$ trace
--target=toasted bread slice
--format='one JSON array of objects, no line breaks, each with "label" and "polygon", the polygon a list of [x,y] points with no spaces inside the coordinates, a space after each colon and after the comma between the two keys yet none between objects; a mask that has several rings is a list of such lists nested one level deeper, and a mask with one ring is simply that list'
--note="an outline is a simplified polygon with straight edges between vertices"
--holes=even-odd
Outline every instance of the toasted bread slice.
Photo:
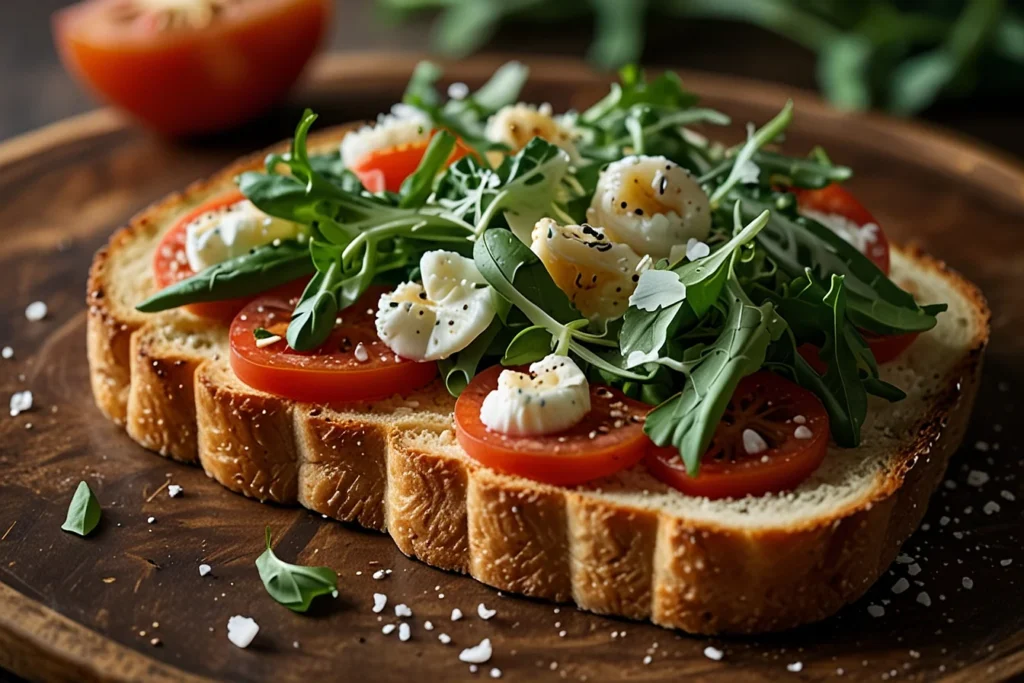
[{"label": "toasted bread slice", "polygon": [[[640,465],[610,478],[574,488],[555,487],[495,472],[470,461],[453,437],[451,413],[454,402],[439,381],[410,396],[371,403],[330,406],[304,405],[254,390],[237,380],[228,364],[226,329],[178,311],[155,315],[138,314],[132,307],[154,289],[148,272],[155,243],[179,216],[209,197],[232,188],[235,174],[260,162],[251,158],[142,212],[95,256],[89,284],[89,362],[97,405],[143,446],[179,460],[198,462],[211,477],[232,490],[262,501],[301,505],[331,517],[389,533],[402,551],[442,569],[463,572],[502,590],[576,604],[594,612],[636,618],[697,633],[751,633],[783,629],[824,618],[863,594],[888,566],[921,519],[951,455],[962,441],[974,399],[988,335],[988,307],[977,288],[920,251],[893,249],[893,278],[924,302],[948,302],[950,310],[898,360],[883,367],[883,377],[907,391],[907,400],[891,405],[873,399],[859,449],[831,448],[823,466],[793,492],[717,502],[683,495],[658,482]],[[340,128],[318,136],[313,147],[332,147],[344,132]]]}]

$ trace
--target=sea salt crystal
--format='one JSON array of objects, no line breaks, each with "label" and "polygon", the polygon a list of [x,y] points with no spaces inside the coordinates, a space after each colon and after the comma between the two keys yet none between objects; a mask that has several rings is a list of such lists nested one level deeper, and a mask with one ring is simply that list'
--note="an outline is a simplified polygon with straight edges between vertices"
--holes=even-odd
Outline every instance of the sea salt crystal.
[{"label": "sea salt crystal", "polygon": [[384,609],[387,603],[387,595],[379,593],[374,593],[373,596],[374,605],[372,609],[373,613],[381,613]]},{"label": "sea salt crystal", "polygon": [[742,431],[742,440],[744,449],[748,455],[753,455],[761,453],[767,450],[768,446],[762,436],[755,431],[749,428]]},{"label": "sea salt crystal", "polygon": [[183,492],[183,488],[179,485],[172,484],[168,486],[168,493],[170,497],[175,498],[179,496]]},{"label": "sea salt crystal", "polygon": [[478,615],[481,619],[488,620],[496,615],[496,610],[486,608],[484,604],[481,602],[478,606],[477,611]]},{"label": "sea salt crystal", "polygon": [[39,301],[35,301],[27,306],[25,310],[25,318],[32,322],[40,321],[45,318],[48,312],[48,308],[45,302]]},{"label": "sea salt crystal", "polygon": [[793,663],[787,664],[787,670],[794,673],[802,671],[803,667],[803,663],[798,661]]},{"label": "sea salt crystal", "polygon": [[917,602],[927,607],[931,606],[932,602],[930,597],[927,592],[922,591],[918,594],[916,598]]},{"label": "sea salt crystal", "polygon": [[364,363],[369,360],[369,355],[364,344],[360,341],[355,348],[354,353],[355,357],[359,362]]},{"label": "sea salt crystal", "polygon": [[497,668],[492,668],[489,673],[490,678],[494,679],[498,679],[502,677],[502,673],[501,669]]},{"label": "sea salt crystal", "polygon": [[916,563],[912,563],[914,564],[909,565],[907,569],[909,575],[914,576],[918,575],[921,571],[920,565]]},{"label": "sea salt crystal", "polygon": [[383,580],[386,576],[386,572],[382,569],[375,571],[372,575],[373,580]]},{"label": "sea salt crystal", "polygon": [[972,579],[968,577],[963,577],[962,584],[965,589],[969,590],[973,589],[974,583]]},{"label": "sea salt crystal", "polygon": [[201,577],[204,577],[211,573],[212,567],[208,564],[199,564],[198,570]]},{"label": "sea salt crystal", "polygon": [[451,613],[451,621],[456,621],[460,620],[463,616],[462,611],[458,608],[454,608]]},{"label": "sea salt crystal", "polygon": [[413,612],[406,604],[402,603],[395,606],[395,615],[398,617],[411,617]]},{"label": "sea salt crystal", "polygon": [[967,483],[972,486],[979,487],[988,482],[990,478],[988,474],[985,472],[977,470],[971,470],[968,475]]},{"label": "sea salt crystal", "polygon": [[385,624],[382,628],[382,633],[385,635],[389,635],[396,630],[396,624]]},{"label": "sea salt crystal", "polygon": [[723,658],[724,652],[718,649],[711,646],[709,646],[704,649],[704,656],[710,659],[715,661],[719,661]]},{"label": "sea salt crystal", "polygon": [[489,638],[485,638],[476,646],[464,649],[459,655],[459,660],[466,663],[479,664],[486,663],[491,658],[492,652],[491,642]]},{"label": "sea salt crystal", "polygon": [[259,625],[251,618],[237,615],[230,618],[227,625],[228,635],[230,642],[240,648],[245,648],[249,646],[259,631]]},{"label": "sea salt crystal", "polygon": [[892,592],[896,594],[900,594],[906,591],[910,586],[909,581],[905,578],[900,578],[891,588]]},{"label": "sea salt crystal", "polygon": [[9,359],[13,358],[14,354],[13,348],[9,346],[5,346],[0,352],[0,356],[4,359]]},{"label": "sea salt crystal", "polygon": [[434,626],[430,620],[424,622],[424,629],[428,631],[432,631],[434,628]]},{"label": "sea salt crystal", "polygon": [[406,623],[401,623],[399,626],[399,640],[403,642],[407,642],[411,637],[411,633],[410,626]]},{"label": "sea salt crystal", "polygon": [[987,501],[983,507],[984,514],[990,515],[994,513],[999,512],[1001,508],[999,504],[994,501]]},{"label": "sea salt crystal", "polygon": [[451,643],[451,638],[447,633],[441,633],[438,635],[438,639],[441,643],[446,645]]},{"label": "sea salt crystal", "polygon": [[813,437],[813,433],[808,427],[801,425],[796,428],[794,432],[795,438],[803,440],[809,439]]},{"label": "sea salt crystal", "polygon": [[867,610],[870,615],[877,618],[882,617],[885,613],[884,607],[877,605],[872,604],[868,606]]},{"label": "sea salt crystal", "polygon": [[30,410],[33,406],[33,395],[31,391],[26,390],[14,393],[11,397],[9,402],[10,414],[13,417]]}]

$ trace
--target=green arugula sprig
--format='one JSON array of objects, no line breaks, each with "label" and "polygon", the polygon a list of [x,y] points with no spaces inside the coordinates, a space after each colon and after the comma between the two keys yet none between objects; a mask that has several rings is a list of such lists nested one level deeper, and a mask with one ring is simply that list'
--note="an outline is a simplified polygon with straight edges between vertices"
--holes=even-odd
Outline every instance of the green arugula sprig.
[{"label": "green arugula sprig", "polygon": [[273,551],[271,545],[271,531],[267,526],[265,536],[266,550],[256,559],[256,567],[267,591],[273,599],[295,612],[306,613],[315,597],[330,594],[337,590],[337,573],[328,567],[313,567],[291,564],[280,560]]}]

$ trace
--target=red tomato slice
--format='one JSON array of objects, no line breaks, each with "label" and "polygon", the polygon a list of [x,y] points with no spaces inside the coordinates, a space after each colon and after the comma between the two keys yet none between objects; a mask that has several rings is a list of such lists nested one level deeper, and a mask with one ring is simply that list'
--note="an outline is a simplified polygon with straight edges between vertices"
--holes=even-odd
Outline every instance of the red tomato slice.
[{"label": "red tomato slice", "polygon": [[[919,333],[910,333],[899,335],[890,335],[886,336],[878,335],[869,332],[861,331],[862,336],[871,350],[877,364],[881,365],[896,359],[917,339]],[[827,364],[820,358],[820,348],[808,343],[800,346],[798,351],[813,369],[820,374],[824,374],[827,370]]]},{"label": "red tomato slice", "polygon": [[53,21],[55,40],[64,64],[102,98],[129,112],[149,127],[164,134],[177,135],[211,132],[242,122],[278,101],[295,81],[324,36],[333,4],[328,0],[236,0],[232,2],[181,0],[155,3],[144,0],[85,0],[54,14]]},{"label": "red tomato slice", "polygon": [[890,263],[889,242],[882,228],[873,216],[853,195],[840,185],[834,183],[818,190],[796,189],[790,190],[796,195],[799,209],[806,209],[825,214],[834,214],[845,218],[861,227],[870,224],[877,226],[874,241],[869,244],[865,255],[887,275],[890,271]]},{"label": "red tomato slice", "polygon": [[406,395],[430,383],[438,373],[435,362],[416,362],[398,357],[378,339],[374,321],[376,305],[385,287],[374,287],[341,313],[343,323],[335,327],[325,343],[314,352],[299,352],[289,348],[284,340],[261,348],[256,345],[255,329],[263,328],[283,338],[299,296],[298,289],[293,295],[277,294],[263,296],[251,302],[235,318],[230,328],[231,367],[242,382],[258,390],[299,401],[319,403],[376,400],[399,394]]},{"label": "red tomato slice", "polygon": [[[206,212],[217,211],[245,199],[238,191],[208,201],[182,217],[162,238],[155,251],[152,265],[155,284],[159,290],[195,274],[187,261],[185,247],[187,235],[187,226]],[[248,302],[250,298],[240,298],[221,301],[185,305],[185,309],[198,316],[226,323],[230,322],[238,311]]]},{"label": "red tomato slice", "polygon": [[503,367],[494,366],[476,375],[459,397],[455,409],[456,435],[461,446],[471,457],[486,466],[504,472],[555,485],[574,485],[613,474],[639,462],[652,445],[643,431],[643,418],[651,408],[647,405],[630,399],[617,390],[602,387],[590,386],[591,410],[579,424],[558,434],[530,437],[512,437],[488,429],[480,420],[480,410],[485,397],[497,387],[497,381]]},{"label": "red tomato slice", "polygon": [[[686,494],[711,498],[735,498],[793,489],[818,468],[826,455],[829,437],[829,420],[825,409],[813,393],[771,372],[760,371],[741,380],[708,450],[702,458],[699,474],[695,477],[689,476],[676,448],[661,448],[651,452],[646,461],[648,468],[655,477]],[[749,429],[757,433],[767,443],[767,450],[749,455],[743,444],[743,432]],[[802,435],[809,431],[807,438],[797,438],[798,429]]]},{"label": "red tomato slice", "polygon": [[[410,143],[368,153],[350,168],[369,192],[379,192],[383,191],[398,192],[404,180],[416,170],[429,144],[429,139],[420,142]],[[457,143],[447,163],[452,164],[470,151],[460,143]]]}]

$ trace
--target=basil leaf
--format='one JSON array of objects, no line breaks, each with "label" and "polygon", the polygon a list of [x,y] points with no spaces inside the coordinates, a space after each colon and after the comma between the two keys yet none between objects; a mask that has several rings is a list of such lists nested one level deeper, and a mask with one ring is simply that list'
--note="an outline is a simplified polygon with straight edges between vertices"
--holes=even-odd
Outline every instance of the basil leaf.
[{"label": "basil leaf", "polygon": [[263,327],[258,327],[253,331],[253,335],[256,340],[261,340],[266,339],[278,336]]},{"label": "basil leaf", "polygon": [[271,547],[271,531],[266,527],[266,549],[259,557],[255,563],[262,581],[267,591],[273,599],[297,613],[303,613],[308,610],[313,599],[319,596],[333,593],[337,588],[337,573],[328,567],[313,567],[290,564],[282,561],[274,553]]},{"label": "basil leaf", "polygon": [[486,329],[464,349],[453,356],[438,361],[439,368],[447,389],[452,396],[457,397],[462,393],[476,373],[481,360],[490,350],[493,342],[504,327],[496,316]]},{"label": "basil leaf", "polygon": [[678,449],[689,474],[696,477],[701,458],[709,446],[719,423],[738,384],[742,378],[757,371],[764,363],[769,344],[783,333],[786,327],[770,302],[757,307],[748,301],[737,283],[733,279],[728,290],[729,313],[721,333],[712,345],[697,349],[698,356],[687,364],[691,367],[685,389],[648,413],[644,429],[657,446],[674,446]]},{"label": "basil leaf", "polygon": [[65,521],[61,528],[66,531],[85,537],[95,529],[101,519],[101,509],[98,501],[91,489],[85,481],[81,480],[70,503]]},{"label": "basil leaf", "polygon": [[552,352],[553,336],[546,328],[538,326],[531,326],[519,332],[513,339],[506,349],[501,361],[502,365],[508,366],[529,364],[540,360]]},{"label": "basil leaf", "polygon": [[267,245],[255,248],[250,252],[215,265],[159,291],[136,306],[137,310],[148,313],[156,312],[190,304],[223,300],[254,295],[298,279],[314,271],[309,256],[309,248],[296,241],[285,241],[277,245]]}]

